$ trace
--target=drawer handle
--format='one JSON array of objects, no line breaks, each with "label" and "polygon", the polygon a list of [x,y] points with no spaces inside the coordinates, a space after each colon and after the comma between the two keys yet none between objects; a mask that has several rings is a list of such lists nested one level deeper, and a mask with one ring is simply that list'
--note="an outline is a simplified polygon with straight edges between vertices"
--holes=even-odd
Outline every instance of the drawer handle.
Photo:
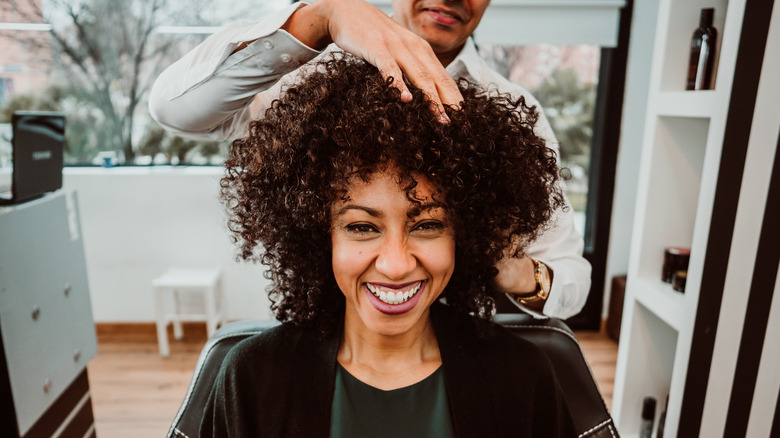
[{"label": "drawer handle", "polygon": [[38,305],[34,305],[32,311],[32,318],[33,320],[37,320],[39,318],[40,314],[40,309]]}]

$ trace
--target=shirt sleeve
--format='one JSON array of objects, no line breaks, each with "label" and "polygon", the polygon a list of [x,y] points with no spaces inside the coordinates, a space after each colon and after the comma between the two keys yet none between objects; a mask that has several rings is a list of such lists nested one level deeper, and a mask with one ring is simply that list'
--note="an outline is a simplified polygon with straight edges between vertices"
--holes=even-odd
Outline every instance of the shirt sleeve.
[{"label": "shirt sleeve", "polygon": [[[152,87],[149,105],[151,115],[161,126],[177,134],[191,138],[207,140],[223,140],[243,136],[249,121],[257,117],[278,95],[278,91],[268,90],[284,76],[321,53],[308,47],[280,28],[296,10],[303,7],[306,3],[295,3],[259,21],[244,21],[231,24],[211,36],[161,73]],[[236,46],[248,41],[253,41],[247,47],[235,53]]]}]

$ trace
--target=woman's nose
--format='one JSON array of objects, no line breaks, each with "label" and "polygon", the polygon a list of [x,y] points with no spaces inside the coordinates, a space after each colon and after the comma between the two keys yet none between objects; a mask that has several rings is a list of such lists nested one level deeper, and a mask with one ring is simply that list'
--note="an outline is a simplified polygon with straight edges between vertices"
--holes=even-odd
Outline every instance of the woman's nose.
[{"label": "woman's nose", "polygon": [[390,280],[402,280],[416,268],[417,260],[408,248],[405,239],[398,237],[386,239],[383,243],[376,261],[376,269]]}]

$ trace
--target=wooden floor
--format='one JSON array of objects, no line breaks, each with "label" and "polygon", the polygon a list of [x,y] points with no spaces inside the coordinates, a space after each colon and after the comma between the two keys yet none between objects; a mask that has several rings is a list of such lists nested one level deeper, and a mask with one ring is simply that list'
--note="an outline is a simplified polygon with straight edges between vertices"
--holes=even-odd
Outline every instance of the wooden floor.
[{"label": "wooden floor", "polygon": [[[151,324],[120,327],[115,326],[98,326],[98,354],[90,363],[88,367],[97,437],[101,438],[146,437],[164,437],[175,415],[184,396],[199,353],[206,340],[205,328],[197,326],[186,326],[184,340],[171,342],[171,357],[164,359],[159,356],[155,332]],[[611,403],[617,351],[617,344],[603,334],[592,332],[577,332],[582,348],[608,407]]]}]

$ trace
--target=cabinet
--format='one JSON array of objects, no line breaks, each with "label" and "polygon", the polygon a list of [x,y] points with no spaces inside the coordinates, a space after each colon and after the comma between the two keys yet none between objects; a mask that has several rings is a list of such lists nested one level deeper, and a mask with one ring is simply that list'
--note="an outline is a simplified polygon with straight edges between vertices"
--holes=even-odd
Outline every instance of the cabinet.
[{"label": "cabinet", "polygon": [[26,203],[0,209],[0,333],[0,389],[0,403],[4,408],[0,414],[0,437],[33,437],[38,436],[82,437],[92,430],[92,414],[86,370],[87,362],[97,354],[97,345],[91,309],[86,267],[75,192],[60,191]]},{"label": "cabinet", "polygon": [[[717,181],[725,127],[746,0],[659,0],[654,49],[652,55],[647,113],[641,151],[641,157],[620,343],[613,400],[613,415],[622,436],[638,436],[642,401],[645,396],[655,397],[658,402],[657,419],[669,395],[664,436],[676,436],[697,307]],[[714,26],[718,29],[714,90],[685,91],[691,36],[698,24],[701,8],[715,8]],[[661,281],[664,248],[674,246],[691,248],[686,289],[684,294],[673,290],[671,285]]]}]

